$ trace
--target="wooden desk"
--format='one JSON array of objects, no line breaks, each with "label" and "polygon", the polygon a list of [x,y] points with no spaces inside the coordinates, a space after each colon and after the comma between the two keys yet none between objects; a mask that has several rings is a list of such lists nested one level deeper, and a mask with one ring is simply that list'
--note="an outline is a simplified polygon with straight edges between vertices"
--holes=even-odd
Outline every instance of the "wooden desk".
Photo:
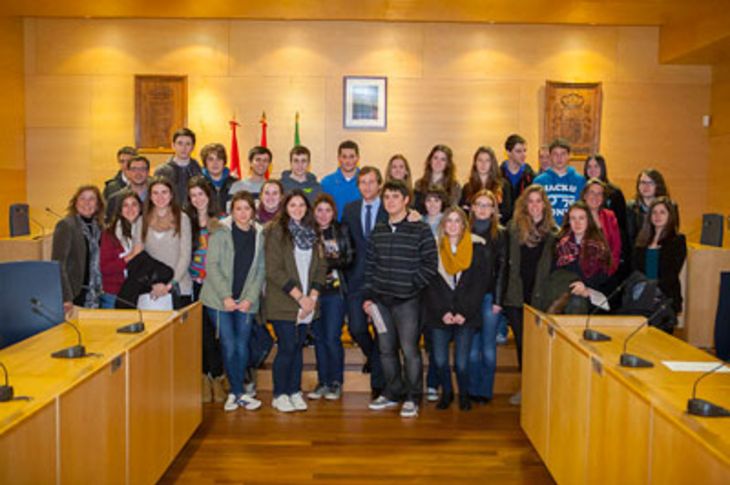
[{"label": "wooden desk", "polygon": [[[717,361],[708,354],[653,328],[642,329],[630,343],[628,351],[652,361],[656,366],[649,369],[627,369],[618,365],[624,339],[643,319],[639,317],[594,317],[591,325],[612,337],[613,341],[595,343],[582,341],[581,335],[586,316],[558,316],[546,315],[525,307],[521,425],[558,483],[650,483],[667,484],[694,483],[701,484],[726,483],[730,474],[730,419],[698,418],[685,414],[687,400],[691,395],[693,382],[701,374],[672,372],[662,364],[662,360]],[[715,374],[701,382],[698,395],[730,408],[730,374]]]},{"label": "wooden desk", "polygon": [[698,347],[709,348],[714,347],[714,330],[720,286],[720,276],[722,272],[730,271],[730,249],[720,248],[692,243],[688,243],[686,298],[684,317],[686,337],[688,342]]},{"label": "wooden desk", "polygon": [[49,353],[76,343],[76,333],[67,325],[60,325],[0,351],[0,361],[7,366],[16,395],[31,395],[34,400],[0,403],[0,483],[112,483],[143,484],[156,482],[201,422],[202,412],[200,395],[201,341],[201,307],[199,303],[177,312],[144,312],[145,333],[133,335],[115,333],[117,327],[138,319],[136,311],[106,310],[82,310],[77,320],[88,352],[101,354],[73,360],[53,359]]},{"label": "wooden desk", "polygon": [[0,262],[5,262],[29,260],[50,260],[51,258],[53,233],[42,235],[34,235],[14,237],[4,237],[0,238]]}]

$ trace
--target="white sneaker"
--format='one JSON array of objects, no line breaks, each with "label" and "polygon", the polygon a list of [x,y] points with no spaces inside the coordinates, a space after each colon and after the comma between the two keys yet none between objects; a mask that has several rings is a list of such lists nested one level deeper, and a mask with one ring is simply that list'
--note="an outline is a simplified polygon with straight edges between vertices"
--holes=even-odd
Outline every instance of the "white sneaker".
[{"label": "white sneaker", "polygon": [[426,400],[429,402],[435,402],[439,400],[438,390],[437,389],[432,387],[428,387],[426,391]]},{"label": "white sneaker", "polygon": [[383,394],[373,401],[368,405],[369,409],[378,411],[379,410],[383,410],[385,409],[397,407],[398,402],[386,398]]},{"label": "white sneaker", "polygon": [[405,417],[409,418],[418,416],[418,410],[419,410],[418,406],[415,402],[411,401],[407,401],[403,403],[401,408],[400,415],[401,417]]},{"label": "white sneaker", "polygon": [[328,387],[322,384],[318,384],[316,388],[312,391],[308,393],[307,397],[311,400],[319,400],[324,397],[329,391]]},{"label": "white sneaker", "polygon": [[292,405],[296,411],[305,411],[309,408],[303,397],[302,392],[298,392],[289,396],[290,401]]},{"label": "white sneaker", "polygon": [[238,397],[236,402],[238,406],[242,407],[248,411],[252,411],[260,408],[262,404],[261,401],[252,397],[247,394],[243,394]]},{"label": "white sneaker", "polygon": [[286,413],[293,412],[296,410],[292,404],[288,395],[284,395],[282,394],[272,400],[272,407],[280,412]]},{"label": "white sneaker", "polygon": [[510,404],[514,406],[520,406],[521,404],[521,390],[509,398],[509,404]]},{"label": "white sneaker", "polygon": [[336,382],[330,387],[329,387],[327,392],[324,397],[328,400],[339,400],[342,395],[342,389],[341,384]]},{"label": "white sneaker", "polygon": [[250,397],[251,398],[253,398],[257,396],[256,383],[254,382],[247,382],[249,383],[244,383],[244,393]]},{"label": "white sneaker", "polygon": [[227,397],[226,401],[225,401],[223,409],[228,412],[235,411],[238,407],[236,396],[234,394],[230,393]]}]

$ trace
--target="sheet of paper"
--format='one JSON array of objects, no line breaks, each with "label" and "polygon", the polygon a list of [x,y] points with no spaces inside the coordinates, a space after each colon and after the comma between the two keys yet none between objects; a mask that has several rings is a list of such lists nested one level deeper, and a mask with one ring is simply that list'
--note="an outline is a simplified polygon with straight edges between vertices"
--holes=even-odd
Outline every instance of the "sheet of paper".
[{"label": "sheet of paper", "polygon": [[383,334],[387,333],[387,329],[382,316],[376,304],[373,303],[369,308],[369,313],[373,321],[374,326],[378,334]]},{"label": "sheet of paper", "polygon": [[[708,372],[720,364],[718,361],[709,362],[705,361],[704,362],[700,361],[695,362],[691,361],[662,361],[663,364],[672,371],[677,372]],[[730,373],[730,368],[726,365],[715,372],[719,373]]]},{"label": "sheet of paper", "polygon": [[589,293],[589,297],[591,304],[600,308],[605,311],[610,311],[610,306],[605,295],[599,291],[589,288],[588,289]]},{"label": "sheet of paper", "polygon": [[160,298],[154,299],[152,298],[150,293],[147,293],[139,295],[137,303],[137,308],[143,310],[173,310],[173,305],[172,294],[168,294]]}]

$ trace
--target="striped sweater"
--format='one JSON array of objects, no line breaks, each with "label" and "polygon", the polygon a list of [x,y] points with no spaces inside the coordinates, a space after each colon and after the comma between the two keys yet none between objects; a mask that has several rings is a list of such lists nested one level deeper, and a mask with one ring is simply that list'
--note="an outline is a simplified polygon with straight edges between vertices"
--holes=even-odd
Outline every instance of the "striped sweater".
[{"label": "striped sweater", "polygon": [[438,256],[434,238],[428,225],[422,222],[411,222],[404,220],[395,224],[381,222],[375,225],[368,242],[365,273],[365,281],[363,289],[364,298],[384,301],[392,298],[399,299],[409,299],[417,296],[430,282],[437,273]]}]

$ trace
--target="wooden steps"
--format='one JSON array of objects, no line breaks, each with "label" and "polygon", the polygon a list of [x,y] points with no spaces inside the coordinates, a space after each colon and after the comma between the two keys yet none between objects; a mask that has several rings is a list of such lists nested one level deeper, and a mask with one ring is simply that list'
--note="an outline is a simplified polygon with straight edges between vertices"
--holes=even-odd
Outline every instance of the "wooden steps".
[{"label": "wooden steps", "polygon": [[[511,394],[517,391],[520,385],[520,375],[517,363],[516,348],[511,339],[508,344],[497,347],[497,371],[495,377],[494,394]],[[345,392],[370,392],[370,375],[361,372],[365,359],[359,348],[349,343],[345,343],[345,374],[343,387]],[[302,390],[308,391],[314,388],[317,383],[316,363],[314,347],[305,347],[303,356],[304,364],[302,379]],[[258,390],[267,391],[272,391],[272,382],[271,367],[276,351],[276,345],[262,368],[258,370],[257,381]],[[427,358],[424,350],[424,372],[427,368]],[[455,384],[455,375],[452,380]]]}]

